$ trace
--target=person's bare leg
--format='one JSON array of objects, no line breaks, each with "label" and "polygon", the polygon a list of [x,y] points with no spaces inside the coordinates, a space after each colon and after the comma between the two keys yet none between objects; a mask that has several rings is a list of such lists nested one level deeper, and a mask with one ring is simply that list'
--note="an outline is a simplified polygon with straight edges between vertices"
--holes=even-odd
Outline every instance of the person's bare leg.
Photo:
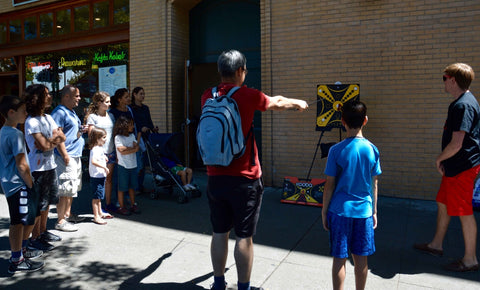
[{"label": "person's bare leg", "polygon": [[332,274],[333,289],[338,290],[340,290],[344,288],[344,284],[346,273],[346,258],[339,258],[333,257]]},{"label": "person's bare leg", "polygon": [[254,253],[253,248],[253,241],[251,237],[246,238],[237,238],[234,252],[235,262],[236,260],[238,280],[241,283],[245,283],[250,282],[251,273],[252,269]]},{"label": "person's bare leg", "polygon": [[474,215],[470,215],[466,216],[459,216],[461,222],[464,239],[465,249],[465,254],[462,260],[467,267],[471,266],[479,264],[478,263],[476,255],[476,248],[477,226],[476,221]]},{"label": "person's bare leg", "polygon": [[437,215],[437,222],[436,231],[432,241],[427,245],[431,248],[439,250],[443,250],[443,241],[445,237],[451,218],[447,213],[447,209],[445,204],[437,202],[437,208],[438,206]]},{"label": "person's bare leg", "polygon": [[48,215],[50,207],[51,206],[47,206],[47,209],[45,211],[41,211],[40,219],[40,234],[45,232],[47,229]]},{"label": "person's bare leg", "polygon": [[124,192],[122,191],[118,191],[118,200],[120,207],[120,208],[124,208]]},{"label": "person's bare leg", "polygon": [[59,199],[59,201],[57,205],[57,213],[58,217],[57,222],[58,224],[62,224],[65,222],[66,208],[68,202],[66,196],[60,196]]},{"label": "person's bare leg", "polygon": [[224,275],[228,252],[228,242],[229,232],[225,233],[213,233],[212,236],[210,252],[211,252],[211,258],[213,269],[213,273],[215,277],[220,277]]},{"label": "person's bare leg", "polygon": [[70,217],[71,215],[71,209],[73,202],[73,197],[68,196],[67,198],[66,196],[67,205],[66,203],[65,214],[66,217]]},{"label": "person's bare leg", "polygon": [[107,164],[107,168],[109,169],[109,173],[106,177],[105,184],[105,204],[108,205],[111,203],[112,185],[113,187],[112,183],[114,167],[115,164],[111,163],[112,164]]},{"label": "person's bare leg", "polygon": [[36,239],[40,236],[41,232],[40,228],[42,227],[40,225],[41,221],[41,216],[37,216],[35,219],[35,223],[33,228],[32,231],[32,239]]},{"label": "person's bare leg", "polygon": [[361,290],[365,289],[368,273],[368,257],[366,256],[360,256],[353,254],[352,255],[354,261],[354,265],[355,279],[356,290]]},{"label": "person's bare leg", "polygon": [[24,235],[24,227],[26,227],[22,224],[18,224],[16,225],[10,225],[9,230],[9,240],[12,253],[13,252],[17,252],[22,250],[22,243]]},{"label": "person's bare leg", "polygon": [[191,168],[188,168],[185,170],[186,174],[186,180],[187,184],[191,184],[193,172]]}]

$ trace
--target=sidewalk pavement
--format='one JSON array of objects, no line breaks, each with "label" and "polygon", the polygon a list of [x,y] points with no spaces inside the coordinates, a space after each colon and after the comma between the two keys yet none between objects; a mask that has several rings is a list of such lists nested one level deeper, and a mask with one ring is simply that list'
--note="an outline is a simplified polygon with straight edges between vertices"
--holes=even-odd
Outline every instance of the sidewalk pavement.
[{"label": "sidewalk pavement", "polygon": [[[192,199],[187,204],[178,204],[174,196],[162,194],[159,199],[153,200],[146,195],[136,196],[142,214],[125,217],[117,216],[104,226],[90,222],[91,212],[90,196],[87,183],[74,202],[73,210],[82,216],[90,217],[79,225],[79,231],[71,233],[52,231],[64,239],[57,243],[54,250],[44,255],[46,266],[38,272],[9,275],[7,271],[10,254],[8,239],[8,209],[4,195],[0,195],[0,288],[19,289],[208,289],[213,282],[212,271],[209,252],[211,232],[207,199],[205,195],[206,177],[204,172],[196,172],[196,181],[203,193],[201,197]],[[445,242],[445,256],[440,258],[416,252],[412,247],[413,243],[428,241],[434,233],[436,220],[436,202],[385,197],[379,196],[378,215],[379,224],[375,233],[377,252],[369,258],[369,274],[366,289],[480,289],[480,273],[452,273],[441,270],[443,265],[462,255],[464,249],[460,223],[453,218]],[[254,237],[255,255],[251,284],[272,290],[283,289],[332,289],[331,268],[332,259],[329,255],[328,233],[322,227],[321,208],[280,203],[281,188],[266,188],[257,233]],[[232,289],[236,289],[236,269],[233,255],[234,237],[229,242],[230,249],[227,264],[226,279]],[[350,259],[347,265],[346,289],[354,289],[353,263]],[[56,215],[54,207],[50,212],[49,229],[53,228]],[[475,212],[476,219],[479,224],[480,214]]]}]

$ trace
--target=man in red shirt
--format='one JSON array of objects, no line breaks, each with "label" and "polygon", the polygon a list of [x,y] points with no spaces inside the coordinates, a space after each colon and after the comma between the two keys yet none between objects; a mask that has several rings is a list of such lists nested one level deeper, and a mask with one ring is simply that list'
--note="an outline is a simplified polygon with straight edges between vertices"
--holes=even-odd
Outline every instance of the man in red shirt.
[{"label": "man in red shirt", "polygon": [[[250,286],[250,278],[253,261],[253,244],[252,237],[255,232],[259,214],[263,191],[262,173],[256,144],[251,145],[253,134],[248,135],[252,124],[255,111],[295,109],[301,111],[307,109],[308,105],[305,101],[277,96],[270,97],[260,91],[242,86],[247,73],[245,56],[237,50],[230,50],[222,53],[219,57],[217,63],[222,82],[217,87],[218,95],[226,95],[230,89],[236,86],[241,87],[231,96],[237,103],[242,121],[242,130],[247,140],[244,154],[239,158],[232,161],[230,165],[225,167],[217,166],[207,166],[208,181],[207,192],[210,207],[213,232],[211,244],[211,256],[215,281],[211,289],[226,289],[224,274],[228,251],[228,239],[230,231],[233,227],[236,235],[236,243],[234,253],[237,268],[238,282],[238,289],[257,289]],[[202,107],[208,98],[212,98],[211,89],[207,89],[202,96]],[[252,149],[255,162],[252,165]]]}]

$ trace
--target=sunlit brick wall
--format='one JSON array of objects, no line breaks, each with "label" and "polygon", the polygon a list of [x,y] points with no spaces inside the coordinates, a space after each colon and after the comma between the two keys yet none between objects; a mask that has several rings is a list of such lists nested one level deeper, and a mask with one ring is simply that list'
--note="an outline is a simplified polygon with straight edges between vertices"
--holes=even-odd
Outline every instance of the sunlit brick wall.
[{"label": "sunlit brick wall", "polygon": [[[336,82],[360,84],[361,100],[367,104],[369,120],[364,133],[380,150],[383,173],[380,179],[380,193],[384,195],[428,199],[434,198],[439,185],[440,177],[435,168],[435,158],[439,154],[442,130],[449,103],[454,100],[444,92],[441,76],[445,66],[454,62],[467,62],[480,74],[480,3],[476,1],[307,1],[267,0],[261,1],[262,35],[262,88],[268,93],[301,98],[311,102],[316,101],[316,84],[328,84]],[[284,176],[291,175],[301,177],[306,177],[320,133],[315,131],[316,104],[311,106],[307,113],[289,112],[267,113],[263,115],[263,137],[264,174],[266,181],[280,187]],[[317,157],[311,177],[322,177],[326,162]],[[338,128],[326,133],[323,142],[339,141]],[[478,80],[473,82],[471,89],[475,95],[480,96]]]}]

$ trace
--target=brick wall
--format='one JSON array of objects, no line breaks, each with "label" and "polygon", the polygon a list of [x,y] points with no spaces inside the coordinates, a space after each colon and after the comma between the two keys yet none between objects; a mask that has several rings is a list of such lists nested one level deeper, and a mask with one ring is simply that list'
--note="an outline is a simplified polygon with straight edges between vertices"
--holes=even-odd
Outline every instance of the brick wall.
[{"label": "brick wall", "polygon": [[[302,98],[310,102],[316,99],[316,85],[336,82],[360,84],[361,100],[367,104],[369,120],[364,133],[380,150],[383,173],[380,179],[380,193],[384,195],[428,199],[434,198],[441,178],[435,168],[435,159],[440,151],[441,133],[448,105],[453,99],[443,91],[442,73],[445,66],[454,62],[467,62],[480,73],[479,31],[480,27],[480,3],[476,1],[322,1],[307,1],[267,0],[261,2],[262,36],[262,86],[267,93]],[[276,112],[263,114],[264,154],[264,168],[266,180],[279,187],[284,175],[305,176],[311,161],[320,132],[315,132],[316,105],[312,105],[307,113],[287,112]],[[312,176],[322,177],[326,161],[317,159]],[[325,142],[339,140],[337,130],[325,133]],[[478,81],[474,81],[471,90],[480,97]]]}]

